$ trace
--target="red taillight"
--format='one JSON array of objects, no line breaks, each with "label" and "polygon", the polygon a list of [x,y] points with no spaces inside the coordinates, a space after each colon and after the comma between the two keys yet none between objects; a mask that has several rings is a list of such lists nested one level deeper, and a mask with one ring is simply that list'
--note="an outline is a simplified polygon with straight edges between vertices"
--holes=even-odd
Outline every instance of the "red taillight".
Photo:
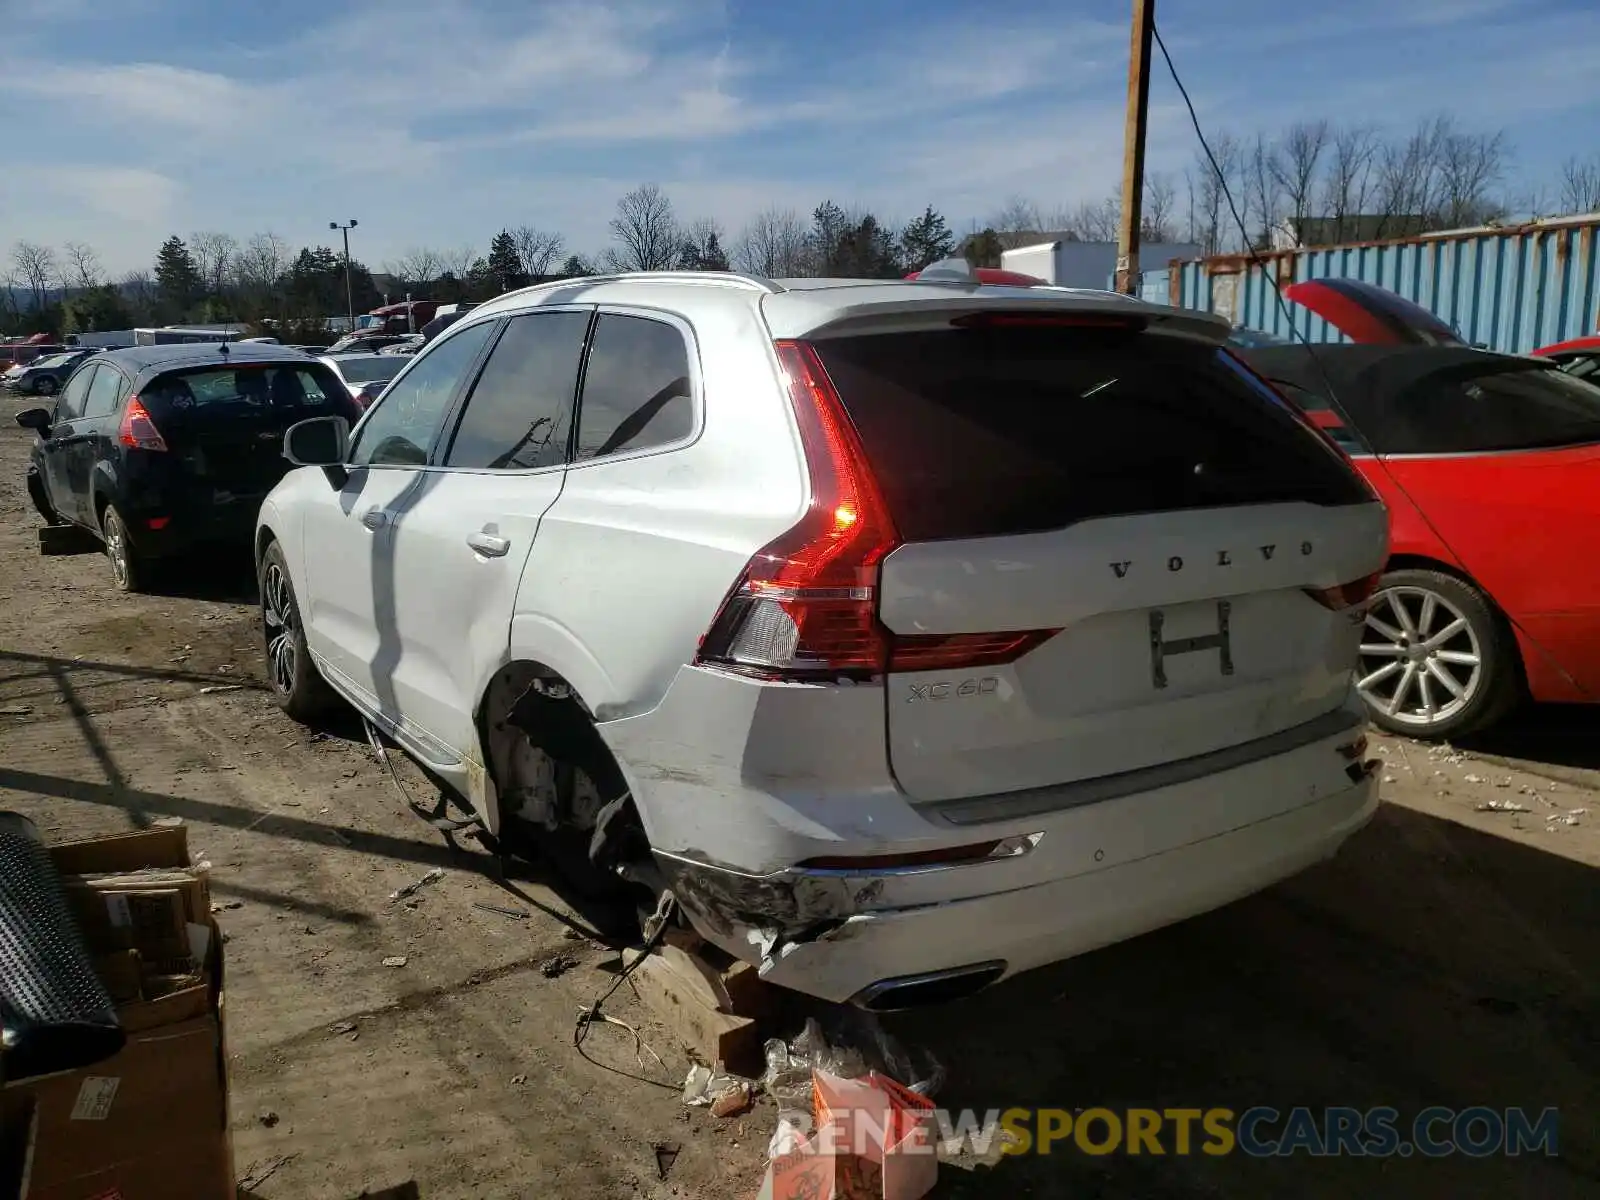
[{"label": "red taillight", "polygon": [[810,480],[811,503],[799,522],[753,557],[702,641],[696,660],[767,677],[857,675],[996,664],[1013,660],[1056,631],[897,637],[876,618],[877,585],[881,563],[901,542],[853,425],[813,347],[785,340],[775,346],[800,431]]},{"label": "red taillight", "polygon": [[118,438],[122,445],[132,448],[164,452],[168,450],[168,446],[138,396],[134,395],[128,400],[118,434]]},{"label": "red taillight", "polygon": [[1378,572],[1366,577],[1347,583],[1324,589],[1306,589],[1308,594],[1331,610],[1341,611],[1365,604],[1375,592],[1382,573]]}]

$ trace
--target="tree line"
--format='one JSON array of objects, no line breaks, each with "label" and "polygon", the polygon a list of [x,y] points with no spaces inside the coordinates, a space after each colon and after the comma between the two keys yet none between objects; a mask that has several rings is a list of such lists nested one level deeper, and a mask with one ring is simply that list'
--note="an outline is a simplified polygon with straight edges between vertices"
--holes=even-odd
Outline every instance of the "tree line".
[{"label": "tree line", "polygon": [[[1147,242],[1190,242],[1209,254],[1289,244],[1383,239],[1505,220],[1512,215],[1600,211],[1600,153],[1566,161],[1555,184],[1518,196],[1507,189],[1513,152],[1503,134],[1465,131],[1449,116],[1435,116],[1398,135],[1365,125],[1310,120],[1246,139],[1223,130],[1180,176],[1153,172],[1146,181],[1140,236]],[[1037,237],[1107,241],[1117,237],[1119,197],[1052,208],[1018,194],[959,237],[932,205],[902,225],[828,199],[807,214],[777,205],[759,213],[732,236],[713,218],[683,218],[661,186],[647,183],[623,195],[610,222],[611,244],[594,258],[570,251],[563,234],[530,226],[504,227],[483,250],[414,248],[374,272],[360,260],[350,262],[350,294],[357,313],[410,295],[443,301],[479,301],[531,282],[610,271],[734,269],[768,277],[819,276],[895,278],[958,252],[979,266],[998,266],[1002,250]],[[346,311],[343,254],[323,245],[295,248],[274,232],[259,233],[242,240],[224,232],[202,231],[166,239],[150,268],[110,279],[92,246],[71,241],[58,249],[23,240],[13,245],[0,294],[0,333],[47,331],[58,334],[190,321],[305,325],[299,340],[312,340],[328,317]]]}]

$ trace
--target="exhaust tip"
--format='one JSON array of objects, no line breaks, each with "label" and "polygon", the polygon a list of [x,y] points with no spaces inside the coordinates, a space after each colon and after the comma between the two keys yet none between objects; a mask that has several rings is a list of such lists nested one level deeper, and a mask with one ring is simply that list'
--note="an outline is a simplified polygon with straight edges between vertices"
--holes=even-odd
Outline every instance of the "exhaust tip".
[{"label": "exhaust tip", "polygon": [[892,1012],[934,1006],[965,998],[986,988],[1004,975],[1007,965],[1005,961],[991,961],[934,972],[890,978],[871,984],[856,995],[851,1003],[870,1012]]}]

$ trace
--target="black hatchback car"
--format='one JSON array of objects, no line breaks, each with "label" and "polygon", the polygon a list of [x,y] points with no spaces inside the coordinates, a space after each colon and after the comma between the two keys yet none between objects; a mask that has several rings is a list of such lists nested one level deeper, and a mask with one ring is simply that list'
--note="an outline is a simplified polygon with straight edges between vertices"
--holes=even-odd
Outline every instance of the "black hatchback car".
[{"label": "black hatchback car", "polygon": [[354,423],[361,415],[341,381],[326,366],[297,351],[263,344],[210,343],[138,347],[98,354],[74,373],[51,409],[36,408],[17,413],[17,423],[40,434],[31,454],[27,483],[34,506],[49,524],[77,526],[103,541],[119,589],[139,592],[148,584],[154,560],[216,544],[248,546],[260,501],[291,466],[281,454],[287,427],[311,417],[341,416]]}]

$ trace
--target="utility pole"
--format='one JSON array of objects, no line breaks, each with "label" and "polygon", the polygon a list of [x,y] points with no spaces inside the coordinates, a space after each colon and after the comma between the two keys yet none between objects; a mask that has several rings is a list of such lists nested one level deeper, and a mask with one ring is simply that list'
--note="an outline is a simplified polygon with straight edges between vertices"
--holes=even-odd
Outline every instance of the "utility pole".
[{"label": "utility pole", "polygon": [[1155,0],[1134,0],[1125,127],[1125,146],[1118,239],[1118,255],[1114,289],[1129,296],[1136,293],[1139,276],[1139,255],[1151,51]]},{"label": "utility pole", "polygon": [[355,329],[355,318],[353,300],[352,273],[348,234],[350,230],[358,226],[358,221],[352,217],[346,225],[331,221],[329,225],[330,230],[340,230],[343,234],[344,260],[344,270],[347,298],[347,315],[349,322],[347,333],[353,333]]}]

